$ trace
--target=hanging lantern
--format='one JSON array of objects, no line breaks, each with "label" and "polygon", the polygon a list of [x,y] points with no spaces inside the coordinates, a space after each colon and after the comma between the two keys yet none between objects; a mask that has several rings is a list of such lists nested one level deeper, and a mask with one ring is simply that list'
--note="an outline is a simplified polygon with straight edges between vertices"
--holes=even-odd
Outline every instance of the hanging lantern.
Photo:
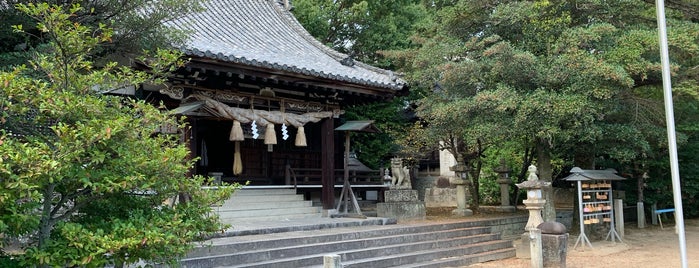
[{"label": "hanging lantern", "polygon": [[234,119],[231,131],[229,136],[229,140],[232,141],[243,141],[244,139],[244,137],[243,130],[239,121]]},{"label": "hanging lantern", "polygon": [[305,147],[307,146],[305,132],[304,133],[304,128],[303,126],[299,126],[297,129],[297,132],[295,140],[295,146],[301,147]]},{"label": "hanging lantern", "polygon": [[269,144],[275,145],[273,144],[277,144],[277,139],[276,134],[274,129],[274,125],[272,123],[268,123],[270,124],[267,124],[265,132],[264,144],[271,145]]}]

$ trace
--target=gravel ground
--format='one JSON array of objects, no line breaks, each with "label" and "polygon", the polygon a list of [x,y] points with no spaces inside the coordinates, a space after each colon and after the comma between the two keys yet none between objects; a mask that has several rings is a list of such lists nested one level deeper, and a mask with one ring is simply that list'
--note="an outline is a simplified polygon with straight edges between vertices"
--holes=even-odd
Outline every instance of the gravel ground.
[{"label": "gravel ground", "polygon": [[[652,226],[642,229],[637,229],[635,223],[626,223],[625,228],[625,234],[623,238],[623,243],[613,243],[609,241],[592,241],[593,248],[579,246],[573,249],[577,236],[570,236],[566,266],[570,268],[599,267],[650,268],[681,267],[681,263],[679,247],[679,238],[672,223],[665,224],[665,228],[661,230],[659,226]],[[699,219],[685,220],[685,237],[687,249],[687,259],[688,267],[699,268]],[[495,261],[472,265],[467,267],[531,267],[529,259],[510,258],[505,260]]]}]

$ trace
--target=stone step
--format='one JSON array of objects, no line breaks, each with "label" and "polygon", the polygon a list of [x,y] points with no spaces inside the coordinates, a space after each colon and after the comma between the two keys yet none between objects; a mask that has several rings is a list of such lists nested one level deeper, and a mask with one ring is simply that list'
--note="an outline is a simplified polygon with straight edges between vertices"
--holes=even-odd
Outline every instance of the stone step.
[{"label": "stone step", "polygon": [[356,218],[332,218],[316,216],[293,219],[254,221],[236,221],[234,227],[228,229],[223,232],[212,234],[212,239],[231,238],[238,240],[251,237],[255,240],[262,240],[270,238],[257,237],[260,235],[273,235],[275,240],[287,236],[291,233],[300,232],[305,232],[305,236],[309,237],[315,234],[324,233],[330,229],[334,231],[338,229],[347,228],[360,227],[373,229],[377,226],[389,225],[398,223],[395,219],[385,218],[368,218],[364,219]]},{"label": "stone step", "polygon": [[[209,240],[204,245],[196,247],[192,250],[192,256],[198,256],[196,252],[203,251],[208,252],[203,255],[215,255],[233,252],[251,250],[266,249],[278,247],[288,247],[304,243],[305,244],[325,243],[335,241],[343,241],[361,239],[374,238],[384,236],[397,236],[407,234],[430,233],[438,234],[445,231],[462,231],[474,232],[471,234],[482,234],[487,233],[490,228],[475,224],[465,223],[426,224],[416,225],[386,225],[374,223],[370,226],[365,226],[365,228],[354,228],[359,226],[344,228],[334,228],[327,230],[310,231],[302,230],[297,230],[281,235],[266,233],[261,234],[227,237],[222,237]],[[331,228],[331,226],[325,226],[321,229],[326,229]]]},{"label": "stone step", "polygon": [[[229,237],[210,240],[202,246],[194,249],[182,263],[182,267],[316,267],[322,266],[324,254],[340,254],[344,267],[381,267],[400,266],[423,263],[424,267],[445,267],[450,263],[466,262],[483,259],[498,259],[511,256],[514,252],[511,241],[499,240],[500,235],[489,233],[490,229],[481,223],[465,222],[456,223],[379,226],[368,228],[341,228],[333,230],[304,232],[295,232],[282,234]],[[493,251],[493,256],[479,253]],[[464,258],[449,259],[457,255]],[[508,250],[499,252],[502,248]]]},{"label": "stone step", "polygon": [[319,212],[314,213],[298,214],[278,215],[264,216],[260,216],[238,217],[234,216],[226,218],[221,218],[221,222],[225,224],[231,224],[232,226],[236,226],[236,224],[243,223],[255,222],[276,221],[289,221],[299,219],[305,219],[320,218],[321,216]]},{"label": "stone step", "polygon": [[312,207],[312,201],[298,200],[297,201],[277,202],[246,202],[240,203],[232,202],[230,206],[223,206],[216,208],[219,211],[235,211],[248,210],[271,209],[291,208],[306,207]]},{"label": "stone step", "polygon": [[303,195],[296,194],[296,189],[265,189],[245,188],[236,191],[231,197],[219,206],[213,207],[214,212],[218,214],[222,222],[234,225],[238,222],[245,221],[258,221],[283,220],[316,217],[320,217],[320,208],[316,207],[312,207],[312,201],[305,201]]},{"label": "stone step", "polygon": [[402,254],[420,251],[428,251],[435,248],[456,247],[466,244],[471,244],[491,241],[497,238],[494,234],[482,234],[479,235],[434,241],[417,240],[417,242],[407,243],[402,243],[397,240],[372,241],[368,240],[346,241],[321,244],[305,245],[269,250],[261,250],[208,257],[200,259],[191,259],[183,263],[190,267],[212,267],[233,264],[243,267],[268,267],[272,265],[276,267],[302,267],[322,263],[322,259],[325,254],[338,254],[342,256],[343,261],[376,258],[389,255]]},{"label": "stone step", "polygon": [[248,189],[244,188],[242,189],[236,190],[232,196],[234,197],[238,196],[253,195],[258,195],[256,196],[263,195],[295,195],[297,194],[295,189]]},{"label": "stone step", "polygon": [[[299,237],[274,240],[267,240],[214,245],[210,244],[193,250],[187,257],[193,258],[205,256],[213,257],[218,256],[225,257],[246,254],[257,254],[262,253],[265,257],[301,255],[315,254],[319,252],[334,252],[346,250],[388,246],[399,243],[411,243],[423,241],[434,242],[430,240],[478,236],[495,239],[494,235],[487,233],[489,228],[481,227],[434,231],[428,230],[417,232],[407,232],[412,229],[407,229],[403,232],[396,234],[373,232],[363,232],[330,234],[314,237]],[[262,259],[254,259],[259,262]],[[243,260],[235,260],[239,263]],[[281,250],[278,254],[276,250]]]},{"label": "stone step", "polygon": [[247,203],[270,202],[280,202],[299,201],[303,201],[304,199],[303,195],[296,195],[283,194],[279,195],[249,195],[233,196],[229,199],[224,202],[222,206],[234,206],[241,203]]},{"label": "stone step", "polygon": [[[382,248],[374,248],[365,250],[359,253],[365,254],[368,250],[374,252],[374,257],[355,260],[348,260],[346,253],[338,252],[342,259],[343,267],[405,267],[409,265],[414,265],[420,260],[422,267],[452,267],[448,263],[467,263],[479,260],[485,261],[506,258],[514,256],[514,250],[510,248],[505,248],[509,241],[489,241],[451,248],[434,248],[418,251],[412,251],[409,247],[405,249],[405,253],[397,254],[386,253]],[[322,267],[324,254],[316,254],[297,258],[288,258],[245,264],[224,265],[228,267],[265,268],[298,267]],[[209,267],[208,266],[187,266],[185,267]],[[404,245],[396,245],[400,248]],[[450,261],[441,261],[447,259]]]},{"label": "stone step", "polygon": [[495,250],[461,256],[451,257],[417,263],[400,265],[401,268],[430,268],[453,267],[461,267],[484,262],[498,260],[515,257],[515,250],[511,248],[506,248]]},{"label": "stone step", "polygon": [[444,258],[450,258],[456,256],[467,256],[473,254],[477,254],[491,251],[505,249],[509,247],[514,255],[514,251],[511,241],[497,240],[499,241],[490,241],[473,244],[469,244],[457,247],[441,248],[392,255],[382,256],[367,259],[363,259],[352,261],[343,261],[342,263],[344,268],[365,267],[379,268],[380,267],[402,267],[416,263],[431,261]]},{"label": "stone step", "polygon": [[222,209],[217,211],[221,219],[249,218],[254,217],[270,217],[279,216],[280,218],[287,217],[291,215],[300,214],[320,214],[320,208],[316,207],[304,206],[302,207],[280,208],[258,209],[252,209],[232,210]]},{"label": "stone step", "polygon": [[[319,224],[294,228],[293,223],[279,221],[276,223],[283,223],[288,227],[282,228],[276,228],[286,233],[282,235],[275,234],[268,228],[264,230],[253,230],[243,233],[231,232],[230,236],[224,236],[208,240],[205,246],[193,248],[194,252],[203,249],[209,251],[214,248],[224,247],[223,252],[239,251],[249,249],[255,249],[292,246],[301,243],[320,243],[332,241],[357,239],[384,236],[399,235],[408,233],[435,232],[451,229],[478,228],[484,228],[500,232],[505,230],[501,228],[493,230],[504,224],[511,224],[520,223],[516,230],[522,230],[527,217],[495,219],[479,221],[451,222],[436,224],[392,225],[387,225],[380,220],[375,221],[371,220],[364,222],[369,222],[365,227],[357,231],[359,225],[353,225],[349,228],[332,228],[336,227],[349,227],[345,225],[325,224]],[[250,225],[256,221],[244,221],[242,225]],[[327,218],[320,218],[317,222],[323,222]],[[308,230],[319,230],[309,232]]]}]

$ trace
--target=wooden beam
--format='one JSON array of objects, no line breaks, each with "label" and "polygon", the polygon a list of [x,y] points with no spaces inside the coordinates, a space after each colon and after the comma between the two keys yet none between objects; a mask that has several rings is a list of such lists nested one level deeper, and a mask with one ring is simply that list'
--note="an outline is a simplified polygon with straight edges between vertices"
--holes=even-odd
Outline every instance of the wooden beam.
[{"label": "wooden beam", "polygon": [[321,127],[321,169],[322,167],[321,182],[322,186],[321,197],[323,209],[333,209],[335,204],[334,183],[335,185],[334,174],[334,122],[333,118],[323,119]]},{"label": "wooden beam", "polygon": [[285,81],[306,88],[309,86],[332,88],[343,91],[352,92],[360,92],[367,95],[392,95],[398,93],[391,89],[374,87],[347,82],[301,74],[287,72],[263,68],[256,68],[208,59],[202,58],[194,58],[187,63],[187,67],[191,68],[218,69],[224,72],[231,72],[250,77],[254,80],[260,81],[260,78],[270,78]]}]

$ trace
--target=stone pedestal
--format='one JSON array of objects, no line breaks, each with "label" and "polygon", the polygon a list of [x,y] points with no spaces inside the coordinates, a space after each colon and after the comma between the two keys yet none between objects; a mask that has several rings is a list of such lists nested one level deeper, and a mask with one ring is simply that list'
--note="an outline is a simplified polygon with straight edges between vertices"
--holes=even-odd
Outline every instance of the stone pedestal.
[{"label": "stone pedestal", "polygon": [[567,246],[569,234],[565,233],[566,234],[542,234],[543,262],[543,267],[548,267],[565,268],[566,264]]},{"label": "stone pedestal", "polygon": [[550,221],[540,224],[537,228],[541,230],[542,255],[543,267],[551,267],[566,268],[566,263],[567,247],[569,234],[567,233],[567,229],[564,224],[557,222]]},{"label": "stone pedestal", "polygon": [[450,183],[456,186],[456,194],[457,208],[452,211],[452,215],[457,216],[468,216],[473,215],[473,211],[467,208],[466,207],[466,188],[468,181],[464,179],[454,177],[450,179]]},{"label": "stone pedestal", "polygon": [[424,200],[426,207],[457,207],[456,196],[456,188],[425,188]]},{"label": "stone pedestal", "polygon": [[523,259],[528,259],[531,257],[530,240],[530,236],[529,232],[526,232],[521,235],[521,239],[518,240],[514,242],[515,250],[516,248],[516,258]]},{"label": "stone pedestal", "polygon": [[547,200],[537,199],[527,199],[522,201],[523,203],[529,211],[529,218],[525,228],[526,232],[531,230],[536,229],[539,224],[543,223],[542,213],[541,212]]},{"label": "stone pedestal", "polygon": [[398,220],[413,219],[425,219],[426,215],[426,211],[424,202],[419,201],[417,190],[401,189],[392,189],[385,192],[385,203],[377,203],[377,216],[382,217],[394,218]]},{"label": "stone pedestal", "polygon": [[499,212],[513,212],[515,211],[515,207],[510,205],[509,193],[509,189],[510,189],[509,185],[511,182],[511,180],[505,176],[504,176],[497,180],[498,184],[500,184],[501,204],[500,206],[495,207],[495,210]]}]

